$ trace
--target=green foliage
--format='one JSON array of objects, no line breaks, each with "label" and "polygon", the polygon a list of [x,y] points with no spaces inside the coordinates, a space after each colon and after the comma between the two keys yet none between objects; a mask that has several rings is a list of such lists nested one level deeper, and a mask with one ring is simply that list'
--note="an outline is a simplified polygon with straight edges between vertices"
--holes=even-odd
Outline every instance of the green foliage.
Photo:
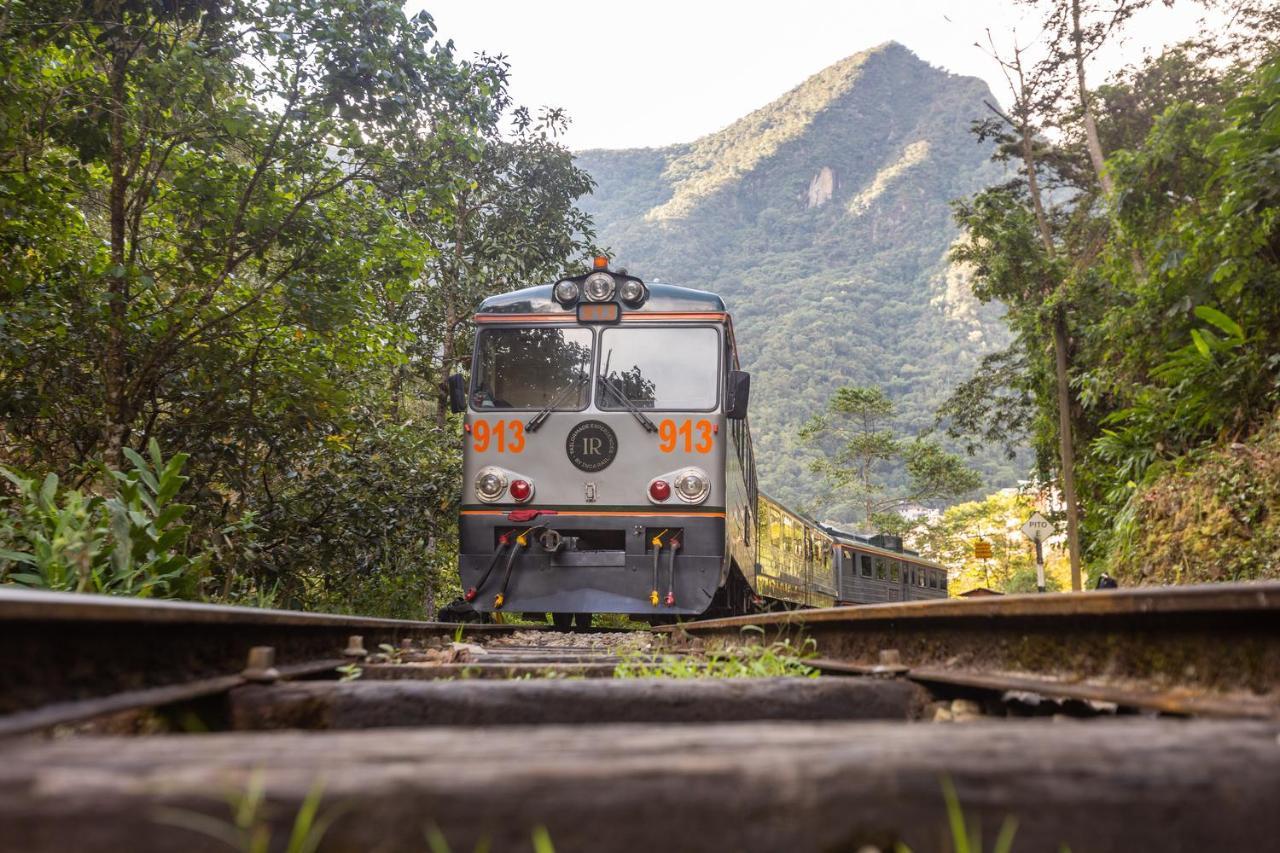
[{"label": "green foliage", "polygon": [[129,472],[109,471],[109,496],[88,495],[78,489],[59,489],[59,477],[49,473],[38,486],[35,480],[1,467],[0,472],[15,488],[17,496],[4,500],[5,515],[0,518],[0,581],[54,590],[154,597],[195,597],[207,572],[212,549],[192,550],[189,545],[191,527],[180,522],[191,507],[175,500],[186,479],[181,473],[188,456],[178,453],[165,462],[154,438],[149,445],[150,462],[131,450],[127,454],[134,467]]},{"label": "green foliage", "polygon": [[[1047,512],[1045,495],[1016,489],[1005,489],[978,500],[955,504],[947,508],[937,520],[911,530],[909,540],[923,555],[951,568],[948,591],[953,596],[980,587],[1008,593],[1035,592],[1037,585],[1034,545],[1021,533],[1021,526],[1036,511]],[[1051,591],[1070,586],[1069,565],[1059,544],[1051,540],[1043,549],[1046,566],[1046,588]],[[991,545],[991,559],[980,559],[974,556],[974,543],[979,539]]]},{"label": "green foliage", "polygon": [[[983,849],[980,822],[967,820],[962,807],[953,781],[948,777],[941,780],[953,853],[982,853]],[[1003,821],[991,853],[1010,853],[1018,826],[1018,820],[1010,815]],[[895,853],[911,853],[911,847],[898,842],[895,846]]]},{"label": "green foliage", "polygon": [[[1113,157],[1122,195],[1115,252],[1137,250],[1148,258],[1149,276],[1133,281],[1119,262],[1111,261],[1112,274],[1133,297],[1112,309],[1098,326],[1100,364],[1084,376],[1102,430],[1090,449],[1092,497],[1116,523],[1095,528],[1095,550],[1120,566],[1133,566],[1129,556],[1142,490],[1187,455],[1218,441],[1237,441],[1255,431],[1280,401],[1277,382],[1280,377],[1280,310],[1273,296],[1280,286],[1280,258],[1273,247],[1280,228],[1280,195],[1272,189],[1279,174],[1272,162],[1280,133],[1275,117],[1280,97],[1280,59],[1260,68],[1242,94],[1220,110],[1188,103],[1171,104],[1156,120],[1144,145]],[[1146,185],[1155,170],[1167,175],[1153,188]],[[1110,343],[1123,337],[1124,347]]]},{"label": "green foliage", "polygon": [[1280,574],[1280,422],[1275,418],[1246,441],[1200,447],[1183,457],[1151,467],[1142,484],[1130,487],[1112,528],[1108,570],[1123,585],[1187,583],[1276,579]]},{"label": "green foliage", "polygon": [[[976,268],[975,294],[1005,302],[1017,343],[990,371],[962,386],[940,412],[955,436],[1012,446],[1022,437],[1036,450],[1042,475],[1056,471],[1057,416],[1049,320],[1059,311],[1068,318],[1071,384],[1076,400],[1069,412],[1078,449],[1077,472],[1089,560],[1129,581],[1205,576],[1197,568],[1153,564],[1149,508],[1163,505],[1157,524],[1187,518],[1161,501],[1165,483],[1214,456],[1209,447],[1243,441],[1268,422],[1280,399],[1280,266],[1277,242],[1280,226],[1280,170],[1273,155],[1280,145],[1280,59],[1274,56],[1246,74],[1240,64],[1205,64],[1180,47],[1101,87],[1096,105],[1100,137],[1112,146],[1106,167],[1115,190],[1105,196],[1084,157],[1082,138],[1069,134],[1054,145],[1038,139],[1041,176],[1052,204],[1046,213],[1055,251],[1036,245],[1035,215],[1022,180],[995,186],[957,205],[957,216],[969,235],[954,254]],[[1251,556],[1244,576],[1267,576]],[[1007,137],[1001,137],[1001,152],[1015,160]],[[1079,115],[1059,115],[1073,127]],[[1160,561],[1174,556],[1161,545]]]},{"label": "green foliage", "polygon": [[[0,458],[11,468],[50,470],[77,483],[93,476],[100,462],[121,469],[153,439],[186,452],[183,524],[213,549],[203,593],[222,600],[377,611],[417,617],[450,591],[441,566],[451,547],[459,448],[436,384],[465,351],[469,317],[484,295],[552,276],[588,246],[590,225],[573,203],[591,184],[555,137],[567,119],[551,108],[535,118],[511,102],[502,58],[459,59],[425,12],[410,17],[394,2],[209,0],[184,4],[51,1],[7,4],[0,33]],[[144,565],[164,534],[134,518],[155,490],[145,480],[120,486],[112,534],[129,540],[113,557]],[[99,534],[74,528],[88,508],[61,505],[66,536],[98,542]]]},{"label": "green foliage", "polygon": [[282,850],[286,853],[315,853],[330,827],[341,816],[342,808],[320,809],[324,791],[324,781],[319,779],[310,789],[295,814],[282,848],[278,842],[273,844],[273,830],[267,802],[263,771],[256,770],[251,774],[244,790],[233,792],[227,797],[232,819],[226,821],[194,811],[168,808],[158,811],[158,821],[188,830],[220,842],[240,853],[267,853],[273,850]]},{"label": "green foliage", "polygon": [[[908,505],[955,497],[974,490],[981,484],[980,475],[965,466],[962,460],[926,438],[918,436],[910,440],[902,440],[884,426],[894,413],[893,403],[879,387],[844,387],[837,390],[829,402],[825,413],[814,417],[800,429],[799,437],[823,451],[810,465],[810,470],[824,477],[837,503],[842,496],[857,501],[863,505],[863,520],[891,533],[903,529],[905,525],[897,511]],[[884,479],[885,471],[894,462],[905,468],[908,480],[905,491],[892,492]]]}]

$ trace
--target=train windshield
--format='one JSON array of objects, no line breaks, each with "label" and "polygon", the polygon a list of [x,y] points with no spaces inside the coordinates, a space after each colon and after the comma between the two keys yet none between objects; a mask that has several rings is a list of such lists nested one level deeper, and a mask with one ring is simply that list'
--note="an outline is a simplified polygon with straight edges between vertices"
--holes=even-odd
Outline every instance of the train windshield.
[{"label": "train windshield", "polygon": [[539,410],[548,406],[562,410],[580,410],[586,407],[588,398],[592,333],[590,329],[574,327],[481,330],[477,340],[477,356],[472,380],[471,403],[475,409],[495,408]]},{"label": "train windshield", "polygon": [[711,411],[716,406],[720,382],[719,335],[716,329],[708,327],[620,327],[606,329],[601,336],[596,404],[601,410],[627,408],[622,399],[639,409]]}]

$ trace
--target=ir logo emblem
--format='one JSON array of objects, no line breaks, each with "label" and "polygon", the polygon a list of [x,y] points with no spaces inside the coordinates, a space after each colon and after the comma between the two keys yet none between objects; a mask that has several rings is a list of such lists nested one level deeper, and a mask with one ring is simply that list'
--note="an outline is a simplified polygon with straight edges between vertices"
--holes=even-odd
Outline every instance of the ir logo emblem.
[{"label": "ir logo emblem", "polygon": [[578,469],[588,472],[597,472],[607,467],[614,459],[617,453],[617,436],[608,425],[600,421],[588,420],[578,424],[571,429],[566,440],[566,452],[570,460]]}]

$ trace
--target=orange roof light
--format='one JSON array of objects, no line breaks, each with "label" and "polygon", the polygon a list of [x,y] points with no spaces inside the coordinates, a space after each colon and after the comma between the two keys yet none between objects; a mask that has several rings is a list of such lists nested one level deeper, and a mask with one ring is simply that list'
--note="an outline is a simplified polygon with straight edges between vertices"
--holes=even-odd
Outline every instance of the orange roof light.
[{"label": "orange roof light", "polygon": [[600,256],[594,256],[593,269],[608,269],[608,257],[602,255]]}]

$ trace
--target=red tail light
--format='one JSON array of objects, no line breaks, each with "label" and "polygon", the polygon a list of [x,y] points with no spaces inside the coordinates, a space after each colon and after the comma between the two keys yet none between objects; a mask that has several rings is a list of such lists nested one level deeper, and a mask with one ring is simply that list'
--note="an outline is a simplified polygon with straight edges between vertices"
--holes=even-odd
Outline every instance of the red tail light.
[{"label": "red tail light", "polygon": [[522,479],[517,479],[512,481],[509,487],[509,493],[514,500],[522,503],[528,500],[532,495],[532,487],[530,483]]},{"label": "red tail light", "polygon": [[649,494],[654,501],[663,502],[669,499],[671,495],[671,487],[669,483],[664,480],[659,479],[652,482],[649,487]]}]

